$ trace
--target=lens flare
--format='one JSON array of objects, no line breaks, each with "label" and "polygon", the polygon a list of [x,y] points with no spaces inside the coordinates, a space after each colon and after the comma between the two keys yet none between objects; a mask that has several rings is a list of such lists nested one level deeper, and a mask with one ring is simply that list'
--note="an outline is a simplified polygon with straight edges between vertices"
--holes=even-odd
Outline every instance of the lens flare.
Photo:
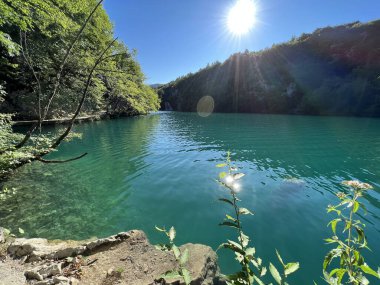
[{"label": "lens flare", "polygon": [[246,34],[252,29],[255,23],[256,13],[257,8],[253,0],[237,0],[236,4],[230,9],[227,20],[227,24],[230,31],[232,34],[239,36]]},{"label": "lens flare", "polygon": [[197,111],[198,115],[202,117],[206,117],[210,116],[213,112],[215,103],[214,104],[214,99],[210,96],[203,96],[198,102],[197,107]]}]

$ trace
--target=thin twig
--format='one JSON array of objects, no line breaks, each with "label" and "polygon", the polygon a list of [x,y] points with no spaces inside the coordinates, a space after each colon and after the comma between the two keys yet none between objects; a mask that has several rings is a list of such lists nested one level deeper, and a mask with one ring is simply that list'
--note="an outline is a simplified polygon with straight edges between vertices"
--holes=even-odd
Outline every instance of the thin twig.
[{"label": "thin twig", "polygon": [[96,6],[94,8],[91,13],[81,27],[75,38],[67,50],[63,60],[56,75],[56,82],[55,82],[53,91],[49,97],[48,102],[44,111],[42,119],[43,120],[45,119],[47,115],[52,101],[56,95],[59,87],[60,86],[60,82],[64,67],[65,66],[70,55],[75,45],[79,39],[90,20],[98,8],[104,0],[100,0]]},{"label": "thin twig", "polygon": [[105,58],[104,56],[109,50],[113,45],[116,42],[117,38],[116,38],[111,42],[110,42],[106,48],[105,48],[96,61],[89,74],[87,80],[85,89],[84,89],[82,97],[75,113],[71,119],[69,124],[64,133],[60,136],[58,138],[51,146],[51,148],[57,148],[60,144],[70,132],[75,121],[80,112],[87,95],[90,84],[92,80],[93,74],[96,68]]}]

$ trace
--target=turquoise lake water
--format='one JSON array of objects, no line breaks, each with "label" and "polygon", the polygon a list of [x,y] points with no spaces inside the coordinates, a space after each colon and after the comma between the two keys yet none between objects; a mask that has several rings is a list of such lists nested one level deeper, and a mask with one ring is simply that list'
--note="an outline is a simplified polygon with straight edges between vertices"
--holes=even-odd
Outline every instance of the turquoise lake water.
[{"label": "turquoise lake water", "polygon": [[[369,244],[374,253],[367,253],[369,264],[376,268],[380,263],[380,187],[380,119],[360,118],[238,114],[214,114],[206,118],[190,113],[177,113],[163,112],[140,117],[97,122],[77,125],[74,130],[83,133],[83,138],[64,144],[50,158],[68,158],[85,152],[89,153],[84,159],[54,166],[34,163],[23,168],[7,183],[8,189],[14,189],[15,193],[0,200],[0,225],[10,228],[16,232],[19,227],[25,230],[27,236],[55,239],[84,239],[96,236],[100,237],[132,229],[143,229],[153,244],[163,241],[162,236],[153,229],[155,225],[169,227],[173,225],[177,230],[177,244],[190,242],[207,244],[216,249],[219,244],[234,236],[234,230],[217,226],[229,209],[228,205],[218,202],[218,198],[228,196],[227,192],[215,182],[219,170],[214,166],[224,160],[228,149],[233,153],[232,158],[245,174],[239,196],[244,206],[253,210],[256,214],[243,220],[244,229],[252,238],[258,254],[266,264],[275,259],[275,247],[279,250],[286,261],[300,261],[301,270],[289,280],[296,284],[312,284],[312,280],[320,281],[323,257],[329,249],[322,239],[332,236],[327,224],[335,215],[325,213],[327,205],[338,202],[335,193],[346,189],[339,183],[343,180],[356,179],[372,184],[375,188],[363,198],[369,214],[360,216],[365,222]],[[218,254],[222,272],[232,272],[237,268],[230,254],[222,250]]]}]

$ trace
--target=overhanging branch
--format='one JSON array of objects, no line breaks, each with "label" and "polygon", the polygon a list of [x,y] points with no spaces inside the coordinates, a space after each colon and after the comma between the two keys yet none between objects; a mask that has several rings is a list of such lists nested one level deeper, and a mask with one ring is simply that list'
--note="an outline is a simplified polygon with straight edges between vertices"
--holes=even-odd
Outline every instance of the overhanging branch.
[{"label": "overhanging branch", "polygon": [[44,163],[65,163],[81,159],[82,158],[88,154],[89,153],[85,153],[81,155],[70,159],[64,160],[47,160],[40,157],[37,157],[36,160],[37,160]]}]

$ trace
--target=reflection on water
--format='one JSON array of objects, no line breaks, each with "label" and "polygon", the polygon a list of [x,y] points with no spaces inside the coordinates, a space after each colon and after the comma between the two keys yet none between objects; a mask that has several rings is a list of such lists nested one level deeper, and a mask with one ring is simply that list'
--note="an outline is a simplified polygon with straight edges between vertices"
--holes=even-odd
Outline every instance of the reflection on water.
[{"label": "reflection on water", "polygon": [[[0,224],[15,230],[19,227],[23,228],[29,236],[84,239],[92,236],[103,236],[134,228],[144,229],[152,241],[157,242],[158,237],[154,232],[154,225],[176,226],[178,233],[178,243],[199,242],[208,244],[214,248],[234,233],[217,226],[229,208],[216,202],[218,198],[226,194],[214,181],[219,170],[214,165],[224,160],[227,151],[231,150],[234,158],[246,174],[240,196],[245,206],[255,210],[255,216],[244,221],[245,230],[250,234],[260,256],[267,260],[275,258],[274,248],[278,248],[286,260],[299,260],[303,269],[293,277],[296,284],[305,284],[319,279],[323,257],[328,248],[322,241],[331,234],[325,224],[333,217],[326,214],[325,207],[335,201],[334,193],[345,190],[340,184],[341,180],[356,179],[373,184],[376,190],[370,192],[364,197],[369,213],[362,217],[366,222],[369,242],[373,251],[380,253],[380,193],[380,119],[231,114],[213,114],[208,117],[201,117],[196,114],[170,113],[159,113],[143,117],[98,122],[76,126],[77,131],[83,132],[83,139],[64,144],[51,158],[64,158],[87,151],[89,155],[80,160],[65,164],[52,166],[35,163],[24,168],[6,184],[9,189],[15,188],[15,193],[0,200]],[[224,272],[235,269],[228,253],[220,252],[220,262]],[[369,255],[369,262],[376,264],[375,255]]]}]

